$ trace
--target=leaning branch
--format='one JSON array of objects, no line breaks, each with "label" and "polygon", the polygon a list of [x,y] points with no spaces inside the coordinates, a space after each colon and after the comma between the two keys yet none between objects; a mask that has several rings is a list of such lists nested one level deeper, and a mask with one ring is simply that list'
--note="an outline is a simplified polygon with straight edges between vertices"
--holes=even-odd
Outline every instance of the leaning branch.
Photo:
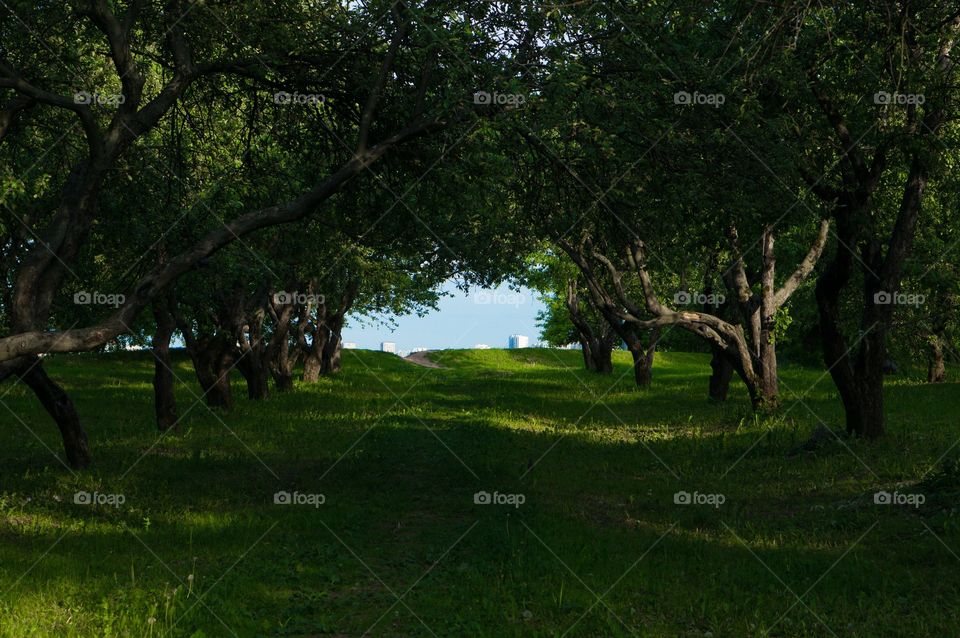
[{"label": "leaning branch", "polygon": [[435,120],[413,124],[391,136],[362,155],[355,155],[336,172],[296,199],[277,205],[247,213],[210,232],[190,248],[154,269],[140,280],[124,304],[102,322],[94,326],[63,331],[33,331],[0,338],[0,362],[24,355],[45,352],[72,352],[92,349],[127,331],[135,318],[166,286],[191,269],[200,261],[209,257],[235,240],[263,228],[296,221],[314,212],[318,206],[337,192],[351,179],[385,155],[393,147],[443,127],[443,122]]},{"label": "leaning branch", "polygon": [[796,290],[812,273],[824,249],[829,236],[830,220],[825,218],[821,223],[819,232],[808,252],[796,269],[777,291],[774,296],[773,303],[775,309],[781,308]]}]

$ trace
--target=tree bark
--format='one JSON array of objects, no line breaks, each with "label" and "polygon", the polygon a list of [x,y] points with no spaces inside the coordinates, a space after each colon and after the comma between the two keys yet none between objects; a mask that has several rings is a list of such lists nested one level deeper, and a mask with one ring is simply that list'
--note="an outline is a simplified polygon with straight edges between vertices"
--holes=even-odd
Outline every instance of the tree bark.
[{"label": "tree bark", "polygon": [[[293,369],[299,359],[300,351],[296,339],[291,349],[291,327],[295,315],[302,320],[306,319],[308,310],[307,305],[294,299],[282,303],[273,292],[268,293],[267,308],[273,321],[273,332],[264,352],[265,364],[273,378],[275,387],[278,392],[288,392],[294,388],[293,377]],[[298,291],[302,289],[302,285],[290,286]]]},{"label": "tree bark", "polygon": [[231,410],[233,407],[233,401],[229,374],[233,365],[233,356],[222,354],[216,359],[214,370],[213,382],[205,391],[208,405],[212,407],[219,407],[225,410]]},{"label": "tree bark", "polygon": [[177,408],[174,390],[174,377],[170,352],[170,341],[176,327],[175,322],[168,309],[163,306],[161,300],[152,304],[156,323],[156,330],[153,337],[151,350],[154,360],[154,374],[153,383],[155,403],[155,414],[157,426],[160,431],[165,431],[177,427],[178,421]]},{"label": "tree bark", "polygon": [[233,402],[229,376],[235,358],[224,343],[222,338],[214,337],[206,340],[202,343],[191,345],[192,338],[187,341],[187,350],[191,357],[197,377],[203,392],[203,396],[208,406],[229,410],[233,409]]},{"label": "tree bark", "polygon": [[296,362],[296,357],[292,356],[285,337],[284,342],[275,349],[274,359],[270,366],[270,370],[274,380],[275,389],[279,392],[288,392],[294,390],[293,369]]},{"label": "tree bark", "polygon": [[335,330],[331,329],[329,337],[322,351],[321,374],[326,375],[339,373],[342,367],[341,362],[342,340],[339,330]]},{"label": "tree bark", "polygon": [[585,369],[592,372],[596,372],[596,362],[594,359],[591,347],[590,341],[586,339],[581,335],[579,335],[578,340],[581,346],[581,351],[584,362]]},{"label": "tree bark", "polygon": [[734,371],[734,367],[729,357],[722,348],[711,344],[712,357],[710,364],[712,371],[709,381],[709,400],[715,402],[725,402],[728,396],[729,387]]},{"label": "tree bark", "polygon": [[590,352],[593,364],[591,370],[599,374],[611,374],[613,370],[612,356],[613,348],[613,344],[602,340],[597,340]]},{"label": "tree bark", "polygon": [[316,383],[319,379],[323,366],[323,353],[330,335],[325,325],[325,304],[320,304],[316,310],[316,315],[309,330],[312,342],[307,343],[304,333],[297,333],[304,359],[302,380],[307,383]]},{"label": "tree bark", "polygon": [[601,374],[611,374],[613,370],[612,357],[613,346],[616,340],[617,332],[611,327],[597,332],[581,311],[576,279],[569,279],[567,285],[565,302],[571,322],[577,334],[582,350],[586,370]]},{"label": "tree bark", "polygon": [[629,348],[633,361],[634,376],[637,387],[642,388],[646,388],[650,386],[652,381],[652,373],[647,359],[645,350],[642,347],[638,348]]},{"label": "tree bark", "polygon": [[242,354],[237,362],[236,367],[246,381],[248,397],[253,400],[263,400],[269,398],[269,369],[265,365],[256,351],[248,351]]},{"label": "tree bark", "polygon": [[946,372],[943,349],[940,335],[931,335],[929,342],[928,361],[928,370],[927,381],[930,383],[938,383],[946,381]]},{"label": "tree bark", "polygon": [[35,357],[31,357],[27,364],[17,371],[17,375],[34,393],[56,423],[60,431],[68,464],[75,469],[83,469],[89,466],[91,460],[86,433],[82,426],[74,404],[65,391],[47,375],[41,362]]},{"label": "tree bark", "polygon": [[779,403],[779,393],[778,368],[772,322],[764,320],[760,334],[758,370],[758,392],[764,407],[768,409],[776,408]]},{"label": "tree bark", "polygon": [[646,388],[650,386],[652,382],[652,367],[655,354],[656,344],[659,339],[659,329],[653,329],[647,336],[646,340],[642,340],[638,338],[627,344],[633,360],[634,377],[637,387]]},{"label": "tree bark", "polygon": [[302,380],[307,383],[315,383],[319,380],[321,369],[321,356],[313,347],[305,354],[303,367]]}]

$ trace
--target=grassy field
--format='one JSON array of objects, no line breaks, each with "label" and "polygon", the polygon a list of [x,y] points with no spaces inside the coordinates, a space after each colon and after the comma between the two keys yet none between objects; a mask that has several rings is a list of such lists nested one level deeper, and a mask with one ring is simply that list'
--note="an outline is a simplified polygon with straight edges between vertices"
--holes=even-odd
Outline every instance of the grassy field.
[{"label": "grassy field", "polygon": [[[907,377],[892,379],[887,388],[889,435],[877,444],[837,440],[813,454],[787,455],[821,421],[840,428],[841,408],[823,371],[786,366],[782,371],[784,408],[772,418],[755,418],[739,386],[725,406],[706,403],[707,358],[696,354],[658,353],[653,389],[639,392],[632,384],[626,353],[619,353],[613,378],[587,374],[576,352],[543,350],[435,352],[444,369],[420,368],[389,354],[347,350],[342,375],[258,403],[247,401],[236,382],[237,410],[226,416],[196,402],[199,391],[186,359],[177,364],[182,431],[159,437],[152,420],[151,361],[143,353],[61,356],[49,360],[47,369],[69,389],[86,423],[95,457],[93,469],[74,475],[53,456],[61,451],[56,429],[21,385],[0,387],[0,636],[398,636],[947,636],[960,629],[960,519],[956,513],[959,478],[949,461],[960,448],[960,394],[956,383],[929,386]],[[877,490],[893,492],[922,506],[875,504]],[[97,504],[75,503],[76,492],[88,492]],[[288,492],[297,503],[275,503],[277,492]],[[477,504],[478,491],[499,502]]]}]

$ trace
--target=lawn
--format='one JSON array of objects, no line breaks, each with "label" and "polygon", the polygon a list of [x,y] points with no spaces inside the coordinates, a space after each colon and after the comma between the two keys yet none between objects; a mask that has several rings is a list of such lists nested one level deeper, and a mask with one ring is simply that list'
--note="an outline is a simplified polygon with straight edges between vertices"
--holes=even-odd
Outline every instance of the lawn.
[{"label": "lawn", "polygon": [[[418,367],[389,354],[346,350],[343,373],[263,402],[247,401],[237,377],[234,413],[212,412],[196,399],[200,393],[186,358],[177,359],[182,432],[159,436],[153,423],[151,361],[145,353],[57,356],[48,360],[48,371],[69,389],[87,426],[95,459],[92,469],[74,474],[53,456],[61,451],[56,429],[23,386],[5,384],[0,395],[0,636],[777,636],[953,636],[960,626],[960,518],[955,514],[960,477],[949,461],[960,449],[958,384],[927,385],[906,374],[887,383],[888,433],[879,443],[837,439],[812,453],[788,455],[821,422],[840,429],[842,409],[822,369],[782,367],[783,409],[768,418],[755,418],[739,385],[724,406],[706,402],[708,362],[704,354],[658,353],[653,388],[641,392],[633,386],[627,353],[618,353],[613,377],[586,374],[576,351],[534,350],[442,351],[431,355],[444,369]],[[877,490],[887,491],[924,504],[875,504]],[[89,493],[98,504],[75,503],[76,493]]]}]

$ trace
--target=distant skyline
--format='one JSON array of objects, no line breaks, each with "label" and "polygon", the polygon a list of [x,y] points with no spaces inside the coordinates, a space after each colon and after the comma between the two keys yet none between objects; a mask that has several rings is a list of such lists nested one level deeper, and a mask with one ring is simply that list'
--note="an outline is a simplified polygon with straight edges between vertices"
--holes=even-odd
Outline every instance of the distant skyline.
[{"label": "distant skyline", "polygon": [[507,348],[510,335],[519,334],[529,336],[530,346],[540,341],[536,318],[537,313],[545,307],[537,298],[537,292],[525,288],[515,292],[505,285],[495,288],[473,289],[465,295],[451,283],[444,284],[444,290],[451,292],[452,296],[441,298],[437,310],[421,318],[414,315],[397,317],[395,330],[367,319],[362,325],[356,317],[348,317],[348,325],[341,331],[344,342],[355,342],[358,348],[379,350],[382,341],[394,341],[398,351],[410,351],[419,347],[434,350],[448,348],[472,348],[478,344],[486,344],[493,348]]}]

